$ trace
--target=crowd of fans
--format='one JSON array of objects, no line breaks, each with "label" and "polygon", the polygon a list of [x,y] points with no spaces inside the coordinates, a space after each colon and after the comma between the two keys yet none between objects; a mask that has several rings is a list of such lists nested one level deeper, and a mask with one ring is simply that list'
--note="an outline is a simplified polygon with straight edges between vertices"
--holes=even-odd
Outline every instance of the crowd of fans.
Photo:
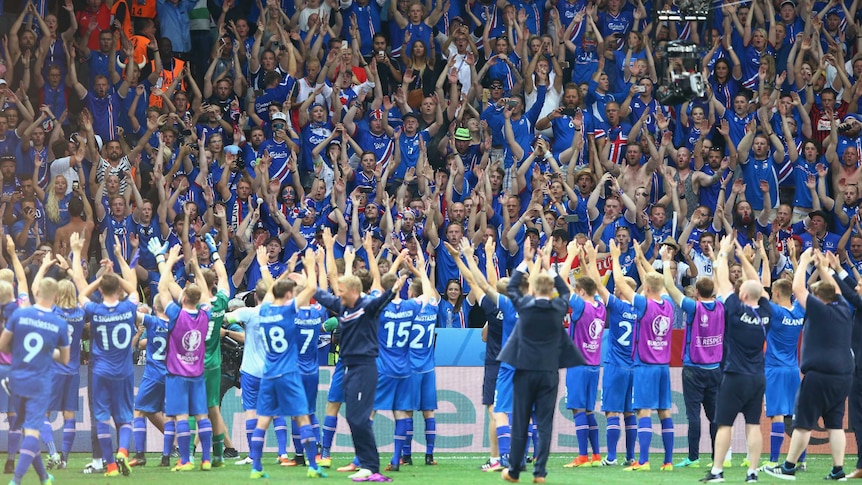
[{"label": "crowd of fans", "polygon": [[[0,75],[0,208],[4,232],[12,236],[32,279],[43,257],[68,256],[70,234],[84,232],[89,272],[110,271],[115,243],[134,265],[146,300],[155,292],[159,275],[146,243],[154,237],[182,247],[187,261],[197,245],[201,266],[210,265],[202,235],[212,233],[229,273],[232,293],[253,289],[262,276],[253,248],[264,244],[274,278],[295,267],[301,250],[321,244],[327,227],[333,235],[336,257],[360,267],[374,257],[385,270],[402,249],[430,255],[427,271],[444,300],[438,327],[482,326],[485,319],[464,297],[469,291],[443,241],[457,248],[465,236],[478,245],[493,240],[493,264],[478,250],[479,266],[505,274],[521,263],[524,241],[552,244],[554,265],[566,261],[568,241],[592,239],[601,252],[615,238],[624,272],[638,281],[635,246],[653,261],[661,244],[674,249],[673,275],[681,288],[712,274],[711,252],[717,237],[734,232],[753,263],[777,278],[791,274],[804,247],[837,252],[853,275],[862,270],[862,234],[859,219],[860,104],[862,67],[858,2],[790,0],[715,3],[707,21],[656,21],[652,11],[677,6],[617,1],[522,0],[470,1],[268,0],[266,4],[231,0],[44,0],[4,12]],[[670,38],[700,43],[706,95],[677,106],[661,106],[654,97],[655,88],[686,67],[664,51]],[[599,258],[600,273],[609,276],[610,256]],[[182,286],[187,272],[180,262],[174,272]],[[581,274],[575,260],[572,279]],[[731,278],[742,273],[734,263]]]}]

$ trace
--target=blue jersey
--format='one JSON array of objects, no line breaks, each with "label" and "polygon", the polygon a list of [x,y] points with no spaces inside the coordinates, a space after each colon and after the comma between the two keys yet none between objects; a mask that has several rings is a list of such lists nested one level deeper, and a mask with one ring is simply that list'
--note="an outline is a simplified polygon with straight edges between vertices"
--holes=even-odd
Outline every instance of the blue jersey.
[{"label": "blue jersey", "polygon": [[388,303],[384,308],[379,318],[378,335],[380,346],[377,361],[378,372],[382,375],[397,377],[405,377],[411,373],[408,344],[410,339],[410,334],[414,319],[420,308],[418,301],[411,299]]},{"label": "blue jersey", "polygon": [[418,373],[424,373],[434,370],[435,365],[434,358],[434,341],[435,329],[438,316],[439,304],[435,298],[430,301],[422,304],[415,317],[411,328],[409,353],[410,361],[413,372]]},{"label": "blue jersey", "polygon": [[295,300],[290,300],[286,305],[278,306],[267,303],[261,305],[259,318],[260,328],[266,352],[266,358],[263,379],[273,379],[292,372],[296,372],[298,368],[298,350],[293,343],[297,342],[297,330],[295,322],[298,311]]},{"label": "blue jersey", "polygon": [[165,359],[169,327],[169,322],[154,315],[145,315],[143,319],[143,323],[145,330],[143,337],[147,339],[146,348],[146,366],[144,370],[144,377],[152,379],[159,382],[164,382],[167,373]]},{"label": "blue jersey", "polygon": [[78,374],[80,367],[81,339],[83,332],[85,322],[83,309],[77,307],[69,309],[55,307],[55,313],[59,314],[65,320],[67,324],[70,347],[70,359],[68,364],[62,364],[54,362],[53,371],[59,374],[71,375]]},{"label": "blue jersey", "polygon": [[612,363],[621,366],[629,367],[633,365],[632,350],[633,330],[638,317],[637,309],[632,304],[623,301],[610,294],[607,304],[608,326],[608,336],[610,344],[605,363]]},{"label": "blue jersey", "polygon": [[799,336],[802,330],[805,317],[805,311],[797,300],[789,310],[770,301],[772,316],[770,330],[767,334],[767,346],[765,354],[765,366],[770,367],[781,367],[798,368],[798,350]]},{"label": "blue jersey", "polygon": [[52,311],[34,307],[16,309],[6,324],[6,330],[13,332],[12,351],[13,355],[10,374],[10,383],[16,395],[27,397],[37,397],[50,393],[50,387],[45,385],[45,377],[49,376],[53,360],[53,349],[63,347],[68,347],[70,343],[67,324],[61,317]]},{"label": "blue jersey", "polygon": [[313,374],[317,373],[319,368],[318,351],[318,343],[322,325],[328,316],[328,311],[323,308],[320,304],[315,303],[309,306],[303,307],[298,310],[295,320],[295,324],[298,329],[297,336],[299,337],[297,344],[299,347],[299,369],[302,374]]},{"label": "blue jersey", "polygon": [[119,378],[129,376],[133,373],[131,341],[135,333],[136,315],[137,305],[128,299],[111,304],[87,302],[84,306],[85,318],[91,322],[91,351],[93,358],[93,373],[107,378]]}]

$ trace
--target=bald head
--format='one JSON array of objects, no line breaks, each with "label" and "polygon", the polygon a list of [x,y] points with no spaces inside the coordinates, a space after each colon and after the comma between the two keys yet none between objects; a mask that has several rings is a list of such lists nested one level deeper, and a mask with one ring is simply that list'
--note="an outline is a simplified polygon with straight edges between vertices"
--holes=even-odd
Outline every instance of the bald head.
[{"label": "bald head", "polygon": [[740,287],[739,292],[740,299],[744,301],[743,302],[751,304],[759,299],[763,291],[763,287],[761,282],[756,280],[744,280]]}]

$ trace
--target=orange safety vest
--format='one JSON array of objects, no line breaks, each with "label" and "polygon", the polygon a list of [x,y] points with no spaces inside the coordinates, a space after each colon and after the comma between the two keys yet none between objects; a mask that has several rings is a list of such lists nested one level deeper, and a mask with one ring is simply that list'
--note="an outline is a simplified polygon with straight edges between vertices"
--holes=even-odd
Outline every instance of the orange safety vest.
[{"label": "orange safety vest", "polygon": [[[158,81],[156,82],[156,86],[166,91],[175,78],[181,74],[185,65],[185,61],[173,57],[173,70],[163,69]],[[150,97],[150,105],[162,108],[162,98],[151,94]],[[151,61],[151,66],[154,70],[155,61]],[[185,89],[183,81],[181,88]]]},{"label": "orange safety vest", "polygon": [[[113,5],[111,12],[112,19],[115,19],[120,5],[126,5],[126,15],[121,27],[127,38],[131,39],[134,35],[134,31],[132,26],[131,17],[132,13],[126,0],[117,0]],[[122,50],[122,45],[118,39],[117,46],[117,50]]]},{"label": "orange safety vest", "polygon": [[131,13],[132,17],[155,19],[156,15],[156,8],[157,0],[131,0]]}]

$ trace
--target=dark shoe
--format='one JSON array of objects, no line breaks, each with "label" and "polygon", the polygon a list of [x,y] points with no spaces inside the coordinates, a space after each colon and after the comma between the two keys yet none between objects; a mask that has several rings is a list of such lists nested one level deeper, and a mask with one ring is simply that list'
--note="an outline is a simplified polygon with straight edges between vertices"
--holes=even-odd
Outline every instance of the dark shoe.
[{"label": "dark shoe", "polygon": [[710,472],[708,472],[705,477],[699,480],[700,482],[705,483],[721,483],[725,482],[723,475],[723,471],[717,474],[713,474]]},{"label": "dark shoe", "polygon": [[756,483],[758,482],[758,478],[757,474],[753,473],[749,473],[746,478],[745,483]]},{"label": "dark shoe", "polygon": [[170,463],[171,457],[168,455],[162,455],[159,467],[171,467],[171,461]]},{"label": "dark shoe", "polygon": [[146,457],[144,453],[136,453],[134,457],[129,461],[129,467],[142,467],[146,465],[147,461]]},{"label": "dark shoe", "polygon": [[394,465],[390,463],[385,467],[384,471],[391,472],[396,472],[400,471],[400,466],[401,465],[397,464]]},{"label": "dark shoe", "polygon": [[767,466],[763,467],[763,471],[773,477],[784,480],[796,480],[796,467],[789,469],[785,468],[783,464],[773,467]]},{"label": "dark shoe", "polygon": [[825,478],[824,476],[824,480],[835,481],[846,481],[847,477],[844,471],[842,470],[841,470],[837,473],[830,472]]},{"label": "dark shoe", "polygon": [[406,465],[411,466],[413,465],[412,456],[413,455],[402,455],[400,462],[401,465]]},{"label": "dark shoe", "polygon": [[437,463],[434,459],[433,454],[426,454],[425,457],[425,465],[431,466],[436,465],[437,465]]},{"label": "dark shoe", "polygon": [[238,451],[234,448],[225,448],[223,454],[224,458],[232,459],[240,457],[239,456]]},{"label": "dark shoe", "polygon": [[15,460],[13,460],[7,459],[4,468],[4,474],[14,474],[15,470]]}]

